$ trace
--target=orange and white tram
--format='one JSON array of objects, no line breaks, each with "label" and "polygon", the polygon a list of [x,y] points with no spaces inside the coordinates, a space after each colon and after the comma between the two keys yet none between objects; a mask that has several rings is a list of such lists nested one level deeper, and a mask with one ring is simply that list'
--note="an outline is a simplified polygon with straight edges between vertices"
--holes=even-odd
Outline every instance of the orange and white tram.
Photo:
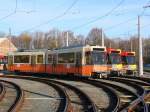
[{"label": "orange and white tram", "polygon": [[[92,46],[87,45],[87,46],[72,47],[62,48],[57,50],[51,51],[50,52],[52,53],[48,53],[48,56],[51,60],[53,57],[53,63],[50,65],[53,66],[48,68],[52,68],[52,71],[48,71],[51,73],[62,74],[70,74],[85,76],[100,76],[105,74],[106,76],[107,72],[106,53],[106,49],[105,47],[97,46]],[[52,55],[54,56],[51,56]]]},{"label": "orange and white tram", "polygon": [[45,51],[41,50],[43,51],[20,51],[10,52],[8,56],[8,70],[11,71],[29,72],[35,72],[39,73],[40,72],[44,72],[46,67],[45,64]]},{"label": "orange and white tram", "polygon": [[33,51],[13,52],[9,53],[8,60],[8,70],[13,71],[28,72],[32,72],[56,74],[63,74],[85,76],[98,76],[107,75],[108,70],[107,69],[106,48],[101,46],[94,46],[86,45],[86,46],[66,47],[54,50],[43,50],[39,51],[31,50]]}]

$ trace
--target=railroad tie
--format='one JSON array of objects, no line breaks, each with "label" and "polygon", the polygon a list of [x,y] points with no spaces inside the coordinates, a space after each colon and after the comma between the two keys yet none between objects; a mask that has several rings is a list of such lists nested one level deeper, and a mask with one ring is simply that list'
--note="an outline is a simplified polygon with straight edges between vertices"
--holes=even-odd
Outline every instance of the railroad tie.
[{"label": "railroad tie", "polygon": [[150,91],[150,86],[142,86],[146,91]]},{"label": "railroad tie", "polygon": [[131,100],[132,96],[128,95],[121,95],[120,97],[120,101],[125,103],[133,101]]}]

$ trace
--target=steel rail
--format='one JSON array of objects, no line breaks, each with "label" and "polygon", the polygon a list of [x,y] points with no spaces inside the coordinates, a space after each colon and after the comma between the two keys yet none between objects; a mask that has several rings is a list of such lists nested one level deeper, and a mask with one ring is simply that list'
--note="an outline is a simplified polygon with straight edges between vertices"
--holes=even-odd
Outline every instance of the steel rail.
[{"label": "steel rail", "polygon": [[5,84],[0,83],[0,89],[1,87],[0,96],[0,101],[3,99],[6,92],[4,85]]},{"label": "steel rail", "polygon": [[76,91],[76,93],[85,98],[83,99],[87,101],[86,102],[88,106],[89,107],[87,111],[92,112],[98,112],[97,107],[96,106],[88,95],[78,88],[69,84],[58,81],[49,79],[44,79],[47,80],[52,81],[53,82],[64,86],[70,88],[75,91]]},{"label": "steel rail", "polygon": [[148,108],[144,101],[144,96],[145,98],[146,93],[145,89],[141,86],[136,83],[138,82],[135,83],[128,79],[117,77],[113,77],[108,79],[119,82],[124,83],[127,85],[132,86],[134,89],[135,87],[138,93],[134,93],[136,94],[138,98],[133,101],[131,105],[128,106],[125,110],[126,110],[130,111],[135,109],[136,107],[137,105],[138,107],[138,103],[139,105],[141,101],[144,108],[144,112],[148,112]]},{"label": "steel rail", "polygon": [[[98,112],[96,105],[95,105],[89,96],[78,88],[74,86],[68,84],[58,81],[47,78],[42,78],[30,76],[25,76],[11,75],[12,76],[6,75],[8,76],[4,75],[6,76],[0,76],[1,77],[14,78],[31,80],[40,81],[44,83],[51,84],[59,85],[63,85],[76,91],[76,93],[85,98],[83,99],[87,101],[86,103],[88,104],[88,108],[89,110],[87,111],[92,112]],[[68,106],[71,105],[72,104],[67,104],[69,105],[65,107],[64,111],[62,112],[72,112],[72,106]],[[65,94],[68,94],[66,93],[65,89],[61,89],[64,91],[65,91]],[[70,100],[71,99],[67,100],[70,101]],[[58,112],[60,112],[59,110]]]},{"label": "steel rail", "polygon": [[58,92],[61,97],[62,95],[62,99],[59,105],[59,109],[58,107],[57,112],[72,112],[72,108],[70,99],[65,89],[59,86],[59,85],[52,82],[51,81],[40,78],[28,76],[0,76],[1,77],[12,78],[23,79],[35,81],[47,84],[50,86],[54,87]]},{"label": "steel rail", "polygon": [[87,79],[89,80],[83,80],[81,81],[92,85],[93,85],[97,87],[103,88],[103,90],[109,94],[110,99],[112,99],[111,106],[106,109],[105,111],[109,112],[109,111],[113,112],[117,112],[119,109],[120,103],[120,99],[118,95],[117,94],[114,89],[110,88],[111,87],[104,85],[106,84],[103,84],[96,80],[92,79]]},{"label": "steel rail", "polygon": [[[134,99],[138,98],[137,94],[136,94],[132,91],[128,90],[128,89],[115,84],[111,84],[111,83],[99,80],[97,80],[97,82],[108,86],[112,88],[116,91],[119,91],[125,94],[132,95]],[[120,108],[119,107],[118,111],[121,111],[128,107],[128,105],[124,106],[126,107]],[[120,99],[120,98],[119,97],[119,99]]]},{"label": "steel rail", "polygon": [[24,92],[19,85],[15,84],[15,83],[3,80],[0,80],[0,82],[8,83],[9,84],[13,86],[14,86],[14,87],[16,90],[17,94],[16,98],[14,102],[9,109],[8,112],[17,112],[21,107],[23,103],[24,99]]}]

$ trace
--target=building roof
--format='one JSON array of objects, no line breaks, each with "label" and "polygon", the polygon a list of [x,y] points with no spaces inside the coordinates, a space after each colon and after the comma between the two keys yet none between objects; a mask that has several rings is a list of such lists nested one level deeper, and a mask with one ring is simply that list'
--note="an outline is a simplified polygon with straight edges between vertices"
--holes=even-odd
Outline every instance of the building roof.
[{"label": "building roof", "polygon": [[3,42],[3,41],[9,39],[5,37],[0,37],[0,43]]},{"label": "building roof", "polygon": [[0,37],[0,53],[2,53],[5,57],[8,53],[8,52],[12,51],[16,51],[17,49],[14,45],[10,40],[9,38],[5,37]]}]

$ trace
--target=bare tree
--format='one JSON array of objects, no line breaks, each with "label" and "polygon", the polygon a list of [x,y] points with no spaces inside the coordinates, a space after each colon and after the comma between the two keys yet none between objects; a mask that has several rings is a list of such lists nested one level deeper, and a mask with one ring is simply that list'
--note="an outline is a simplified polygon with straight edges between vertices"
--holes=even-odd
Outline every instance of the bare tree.
[{"label": "bare tree", "polygon": [[87,37],[86,42],[88,44],[101,45],[102,29],[97,28],[93,28],[89,33]]}]

